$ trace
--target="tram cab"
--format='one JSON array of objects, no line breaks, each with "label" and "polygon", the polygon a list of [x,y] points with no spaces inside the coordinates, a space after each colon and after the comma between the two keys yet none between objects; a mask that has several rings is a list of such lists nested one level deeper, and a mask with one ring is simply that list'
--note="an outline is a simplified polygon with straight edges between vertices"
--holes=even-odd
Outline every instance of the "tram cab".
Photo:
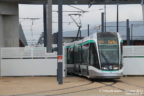
[{"label": "tram cab", "polygon": [[75,41],[71,43],[65,45],[66,51],[66,55],[67,69],[68,73],[72,73],[81,75],[86,76],[90,78],[115,78],[113,79],[120,78],[122,75],[123,70],[122,57],[122,48],[121,39],[119,33],[115,32],[103,32],[101,33],[96,33],[90,36],[78,41]]}]

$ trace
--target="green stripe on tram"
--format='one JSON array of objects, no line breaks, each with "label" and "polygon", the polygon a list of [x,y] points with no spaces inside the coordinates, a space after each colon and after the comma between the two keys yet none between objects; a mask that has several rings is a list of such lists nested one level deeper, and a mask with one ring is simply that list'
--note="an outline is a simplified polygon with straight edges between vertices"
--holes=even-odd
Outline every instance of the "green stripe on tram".
[{"label": "green stripe on tram", "polygon": [[90,43],[95,43],[95,41],[93,40],[88,40],[88,41],[78,44],[79,45],[84,45]]},{"label": "green stripe on tram", "polygon": [[70,48],[72,46],[66,46],[66,48]]},{"label": "green stripe on tram", "polygon": [[[93,40],[88,40],[88,41],[78,44],[79,45],[84,45],[90,43],[95,43],[95,41]],[[73,48],[74,46],[75,45],[71,46],[66,46],[66,48]]]},{"label": "green stripe on tram", "polygon": [[123,58],[144,58],[144,56],[123,56]]},{"label": "green stripe on tram", "polygon": [[102,70],[102,72],[118,72],[120,70]]},{"label": "green stripe on tram", "polygon": [[71,46],[66,46],[66,48],[73,48],[74,46],[75,45]]}]

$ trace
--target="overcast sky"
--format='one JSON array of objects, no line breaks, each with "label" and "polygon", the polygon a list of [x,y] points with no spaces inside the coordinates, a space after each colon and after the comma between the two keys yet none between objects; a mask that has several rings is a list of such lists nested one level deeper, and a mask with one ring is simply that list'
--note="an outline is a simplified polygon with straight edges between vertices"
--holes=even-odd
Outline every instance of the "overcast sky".
[{"label": "overcast sky", "polygon": [[[20,23],[21,23],[27,39],[30,40],[32,39],[37,40],[43,30],[43,6],[41,5],[19,5],[19,13]],[[104,8],[104,5],[94,5],[90,8],[89,9],[87,5],[83,6],[82,5],[80,6],[74,6],[89,12],[82,14],[81,18],[82,24],[82,29],[86,29],[87,28],[87,24],[90,24],[91,28],[92,28],[101,24],[101,12],[103,12],[103,10],[99,10]],[[141,21],[142,19],[142,12],[141,5],[120,5],[119,8],[119,17],[120,21],[125,21],[126,19],[130,19],[130,21]],[[72,14],[74,13],[70,13],[64,12],[63,15],[63,22],[68,22],[63,24],[63,31],[66,31],[77,30],[77,27],[75,23],[68,23],[69,22],[73,22],[71,18],[70,18],[68,14]],[[107,5],[107,22],[115,22],[116,20],[116,5]],[[58,20],[58,16],[57,12],[53,12],[53,23],[54,21],[53,26],[53,32],[57,32],[58,31],[58,27],[56,22],[57,22]],[[78,11],[78,10],[67,5],[65,5],[64,7],[63,5],[63,10],[66,11]],[[32,22],[31,20],[21,19],[22,18],[39,18],[39,19],[34,21],[32,26]],[[53,11],[57,11],[58,10],[56,5],[54,6],[53,7]],[[73,17],[77,20],[78,22],[78,18],[77,17]],[[32,32],[31,30],[32,28]]]}]

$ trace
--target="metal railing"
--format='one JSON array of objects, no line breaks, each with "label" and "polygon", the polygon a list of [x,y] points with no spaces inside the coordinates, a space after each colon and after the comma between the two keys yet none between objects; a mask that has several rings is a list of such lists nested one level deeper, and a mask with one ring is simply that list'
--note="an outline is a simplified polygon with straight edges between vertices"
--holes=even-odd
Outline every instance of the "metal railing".
[{"label": "metal railing", "polygon": [[1,48],[1,52],[0,56],[1,54],[1,59],[31,59],[42,58],[47,59],[45,58],[57,57],[57,53],[48,53],[46,52],[46,48],[44,47],[4,47],[6,48]]},{"label": "metal railing", "polygon": [[123,49],[123,56],[144,56],[144,46],[124,46]]}]

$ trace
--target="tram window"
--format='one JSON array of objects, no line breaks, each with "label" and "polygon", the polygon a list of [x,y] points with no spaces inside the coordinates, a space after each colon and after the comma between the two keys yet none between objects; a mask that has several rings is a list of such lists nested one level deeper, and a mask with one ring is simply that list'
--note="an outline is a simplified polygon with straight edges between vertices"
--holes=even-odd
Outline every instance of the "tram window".
[{"label": "tram window", "polygon": [[123,43],[120,43],[121,52],[120,55],[121,55],[120,58],[120,70],[123,66],[123,65],[122,62],[123,64],[122,60],[123,56],[122,58],[123,54]]},{"label": "tram window", "polygon": [[69,48],[65,49],[67,50],[67,64],[69,64],[70,60],[70,55]]},{"label": "tram window", "polygon": [[89,62],[88,63],[89,57],[88,59],[89,49],[89,44],[86,44],[82,46],[82,64],[88,64]]},{"label": "tram window", "polygon": [[80,55],[81,55],[79,50],[79,46],[75,46],[74,53],[74,61],[75,59],[74,63],[80,63]]},{"label": "tram window", "polygon": [[100,69],[99,63],[98,56],[95,44],[93,43],[90,44],[90,51],[89,52],[90,56],[89,54],[90,58],[90,63],[91,65],[96,67],[96,68]]},{"label": "tram window", "polygon": [[73,54],[74,56],[73,52],[73,48],[68,48],[67,60],[67,64],[73,64],[74,63],[73,60]]},{"label": "tram window", "polygon": [[81,65],[82,61],[82,46],[80,46],[78,47],[79,57],[79,62]]},{"label": "tram window", "polygon": [[67,64],[70,64],[70,58],[71,60],[70,52],[70,48],[67,48]]},{"label": "tram window", "polygon": [[99,45],[99,52],[101,63],[102,64],[119,64],[119,45],[118,44],[116,45],[112,45],[106,44],[108,45]]}]

